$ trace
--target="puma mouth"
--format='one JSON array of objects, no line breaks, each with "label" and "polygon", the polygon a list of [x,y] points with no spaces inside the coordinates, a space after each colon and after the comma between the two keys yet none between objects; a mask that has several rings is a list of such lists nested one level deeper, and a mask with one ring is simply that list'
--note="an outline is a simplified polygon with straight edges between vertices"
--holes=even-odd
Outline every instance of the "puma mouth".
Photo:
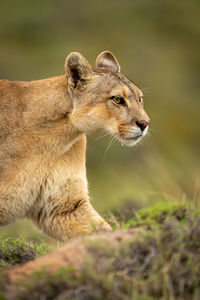
[{"label": "puma mouth", "polygon": [[137,136],[129,137],[121,137],[121,136],[117,138],[119,142],[120,142],[123,147],[123,145],[130,146],[128,147],[134,146],[141,140],[143,136],[141,135],[135,135]]},{"label": "puma mouth", "polygon": [[146,128],[142,130],[139,128],[134,126],[126,135],[122,136],[120,135],[118,138],[122,144],[124,144],[128,146],[133,146],[135,145],[147,134],[148,130],[148,126],[146,126]]},{"label": "puma mouth", "polygon": [[136,140],[142,137],[143,135],[142,134],[138,134],[138,135],[131,137],[124,137],[125,140]]}]

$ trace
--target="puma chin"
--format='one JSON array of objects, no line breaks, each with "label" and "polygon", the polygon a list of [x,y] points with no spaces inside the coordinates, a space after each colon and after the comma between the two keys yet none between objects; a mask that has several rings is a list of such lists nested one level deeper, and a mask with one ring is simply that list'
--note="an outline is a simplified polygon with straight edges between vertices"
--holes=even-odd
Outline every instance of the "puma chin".
[{"label": "puma chin", "polygon": [[143,131],[141,129],[134,127],[133,126],[127,134],[128,135],[122,136],[118,134],[113,134],[113,135],[122,145],[126,145],[127,146],[132,147],[139,143],[142,139],[147,134],[149,125],[148,127],[147,125]]}]

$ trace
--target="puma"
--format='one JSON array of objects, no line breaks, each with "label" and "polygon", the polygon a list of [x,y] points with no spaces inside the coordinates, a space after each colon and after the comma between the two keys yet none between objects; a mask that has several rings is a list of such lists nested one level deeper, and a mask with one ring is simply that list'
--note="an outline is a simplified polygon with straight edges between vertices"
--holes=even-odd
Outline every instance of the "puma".
[{"label": "puma", "polygon": [[97,57],[96,68],[92,69],[86,59],[79,53],[73,52],[68,55],[65,62],[65,75],[31,82],[0,80],[0,225],[5,225],[25,217],[32,219],[45,233],[58,240],[65,241],[72,237],[84,235],[93,231],[106,230],[111,230],[110,226],[94,209],[89,200],[86,175],[85,157],[86,147],[86,134],[98,130],[109,133],[122,143],[128,146],[133,146],[137,143],[146,135],[150,121],[143,107],[143,95],[140,89],[120,72],[120,66],[114,55],[108,51],[104,51]]}]

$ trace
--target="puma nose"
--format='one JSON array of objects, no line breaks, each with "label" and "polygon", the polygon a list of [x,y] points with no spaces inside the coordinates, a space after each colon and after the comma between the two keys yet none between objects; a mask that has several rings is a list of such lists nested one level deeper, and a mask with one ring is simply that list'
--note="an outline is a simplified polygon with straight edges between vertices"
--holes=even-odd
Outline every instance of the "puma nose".
[{"label": "puma nose", "polygon": [[146,121],[147,120],[142,120],[140,121],[136,121],[136,125],[141,129],[142,132],[150,123],[150,120]]}]

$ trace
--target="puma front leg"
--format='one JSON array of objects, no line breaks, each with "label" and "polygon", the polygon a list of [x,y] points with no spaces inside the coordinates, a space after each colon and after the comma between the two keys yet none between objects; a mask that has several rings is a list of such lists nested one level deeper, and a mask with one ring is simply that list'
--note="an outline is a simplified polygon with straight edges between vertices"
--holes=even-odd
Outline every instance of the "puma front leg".
[{"label": "puma front leg", "polygon": [[44,226],[42,226],[44,231],[52,237],[61,241],[66,241],[72,237],[81,236],[94,232],[99,231],[111,230],[111,228],[97,213],[86,199],[82,199],[77,201],[77,202],[72,209],[68,211],[65,207],[58,207],[55,212],[51,214],[46,218]]},{"label": "puma front leg", "polygon": [[66,241],[72,237],[85,235],[94,231],[111,230],[110,226],[95,210],[90,203],[88,195],[86,174],[85,165],[85,137],[83,136],[78,140],[64,156],[57,161],[54,168],[46,180],[41,190],[41,197],[34,205],[29,212],[29,216],[42,230],[55,239],[62,241]]},{"label": "puma front leg", "polygon": [[62,241],[66,241],[71,238],[77,236],[82,236],[93,232],[111,230],[110,226],[94,209],[89,201],[88,197],[81,192],[77,196],[77,198],[72,198],[74,193],[69,193],[69,189],[77,189],[77,183],[80,187],[81,182],[71,179],[66,183],[65,189],[63,186],[63,192],[53,198],[48,198],[48,203],[39,205],[37,203],[37,207],[34,211],[30,216],[35,223],[46,233],[50,236],[58,240]]}]

